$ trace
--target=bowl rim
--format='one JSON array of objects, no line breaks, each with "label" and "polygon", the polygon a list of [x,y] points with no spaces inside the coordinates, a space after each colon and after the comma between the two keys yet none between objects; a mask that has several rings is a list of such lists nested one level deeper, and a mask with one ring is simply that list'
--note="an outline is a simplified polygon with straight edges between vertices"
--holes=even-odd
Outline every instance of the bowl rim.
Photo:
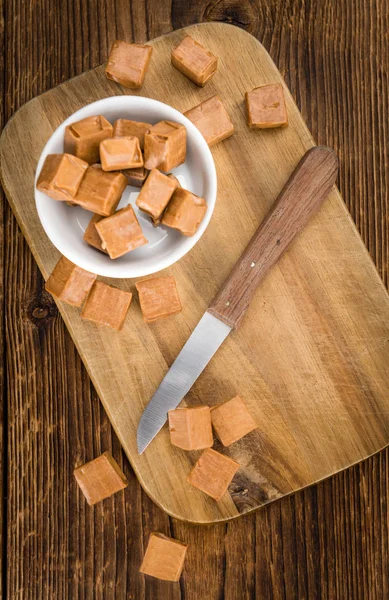
[{"label": "bowl rim", "polygon": [[[211,219],[215,207],[217,196],[217,174],[213,157],[206,140],[194,124],[182,113],[170,105],[155,99],[142,96],[123,95],[109,96],[85,105],[67,117],[52,133],[45,145],[38,160],[34,184],[34,190],[35,204],[40,222],[48,238],[61,254],[76,265],[97,275],[120,279],[141,277],[153,274],[171,266],[182,258],[193,248],[203,235]],[[166,257],[155,261],[155,266],[151,265],[137,269],[136,265],[115,265],[116,269],[111,270],[115,262],[103,264],[99,268],[92,268],[87,259],[76,251],[72,252],[72,247],[66,244],[63,238],[57,239],[50,227],[50,222],[39,200],[39,195],[44,193],[36,189],[36,183],[45,158],[50,153],[48,149],[54,137],[69,124],[79,119],[100,114],[104,115],[104,107],[107,102],[120,104],[128,102],[133,103],[140,102],[153,108],[162,106],[172,112],[172,116],[165,120],[176,120],[184,125],[197,142],[204,157],[205,170],[209,181],[209,191],[207,195],[207,211],[198,229],[194,235],[189,237],[182,236],[185,241],[180,249],[170,253]],[[82,115],[86,108],[94,112],[88,115]]]}]

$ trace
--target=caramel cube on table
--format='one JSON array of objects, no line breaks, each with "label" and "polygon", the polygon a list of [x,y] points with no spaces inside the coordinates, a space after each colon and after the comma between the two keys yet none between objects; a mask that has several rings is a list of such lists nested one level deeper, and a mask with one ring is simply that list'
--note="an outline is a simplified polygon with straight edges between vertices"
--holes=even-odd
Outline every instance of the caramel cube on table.
[{"label": "caramel cube on table", "polygon": [[53,199],[63,201],[71,202],[71,199],[76,195],[83,177],[88,167],[88,163],[70,154],[52,154],[47,156],[43,165],[37,181],[37,189],[43,192]]},{"label": "caramel cube on table", "polygon": [[188,35],[181,42],[173,51],[171,55],[171,61],[173,66],[198,86],[203,87],[215,73],[217,69],[218,61],[217,57]]},{"label": "caramel cube on table", "polygon": [[85,161],[89,164],[98,163],[100,159],[99,156],[99,146],[102,141],[113,136],[113,127],[105,117],[100,115],[88,117],[65,127],[64,146],[65,152],[72,154]]},{"label": "caramel cube on table", "polygon": [[257,424],[248,410],[242,398],[236,396],[230,400],[211,409],[211,414],[212,424],[215,430],[217,436],[224,446],[228,446],[240,439],[252,431],[257,428]]},{"label": "caramel cube on table", "polygon": [[125,137],[129,136],[134,137],[138,137],[140,146],[143,151],[144,147],[144,138],[145,134],[152,126],[151,124],[143,122],[134,121],[126,119],[119,119],[115,121],[113,128],[113,137]]},{"label": "caramel cube on table", "polygon": [[288,122],[287,112],[283,88],[282,84],[273,84],[255,88],[250,92],[246,92],[245,97],[248,120],[248,124],[251,129],[261,129],[281,127],[287,126]]},{"label": "caramel cube on table", "polygon": [[136,286],[139,296],[140,305],[144,321],[148,323],[151,323],[161,318],[164,318],[176,314],[182,310],[181,304],[176,285],[175,278],[171,276],[166,277],[158,277],[137,282]]},{"label": "caramel cube on table", "polygon": [[230,458],[219,453],[207,447],[202,454],[191,471],[188,477],[188,482],[208,495],[217,501],[221,499],[226,492],[235,474],[239,468],[239,464]]},{"label": "caramel cube on table", "polygon": [[150,536],[148,544],[140,570],[141,573],[166,581],[179,581],[184,564],[185,557],[187,549],[187,545],[177,540],[168,537],[160,533],[154,532],[150,534]]},{"label": "caramel cube on table", "polygon": [[132,300],[132,294],[96,280],[90,292],[81,314],[82,318],[92,321],[98,324],[106,325],[119,331],[123,325],[130,305]]},{"label": "caramel cube on table", "polygon": [[72,201],[87,210],[102,216],[108,216],[114,213],[124,191],[127,185],[127,178],[121,173],[114,173],[104,172],[102,169],[95,166],[90,166],[87,170],[76,195]]},{"label": "caramel cube on table", "polygon": [[117,82],[127,88],[139,88],[142,86],[150,61],[152,53],[152,47],[147,45],[131,44],[116,39],[112,46],[105,71],[107,78]]},{"label": "caramel cube on table", "polygon": [[126,177],[128,185],[141,188],[146,180],[149,174],[149,170],[143,166],[136,168],[132,169],[128,169],[122,170],[122,174]]},{"label": "caramel cube on table", "polygon": [[155,125],[145,134],[144,143],[144,166],[149,170],[157,168],[165,172],[169,171],[183,163],[186,158],[186,128],[182,124],[170,121],[161,121]]},{"label": "caramel cube on table", "polygon": [[128,482],[124,474],[110,452],[107,451],[97,458],[75,469],[74,474],[75,478],[89,505],[93,505],[109,497],[115,493],[127,487]]},{"label": "caramel cube on table", "polygon": [[107,251],[101,247],[102,242],[100,237],[96,229],[95,224],[104,218],[100,215],[95,214],[92,218],[87,227],[84,234],[83,238],[88,244],[97,249],[107,254]]},{"label": "caramel cube on table", "polygon": [[143,158],[139,143],[139,139],[136,137],[118,137],[105,140],[100,144],[100,157],[102,169],[105,171],[114,171],[122,169],[129,169],[143,166]]},{"label": "caramel cube on table", "polygon": [[97,275],[81,268],[69,261],[66,257],[62,256],[56,265],[45,285],[46,290],[56,298],[71,305],[79,307],[83,303],[96,279]]},{"label": "caramel cube on table", "polygon": [[115,259],[149,242],[144,236],[132,206],[128,206],[118,211],[113,215],[102,220],[95,224],[95,226],[102,242],[102,248],[107,251],[111,259]]},{"label": "caramel cube on table", "polygon": [[183,235],[190,236],[195,234],[207,210],[207,205],[204,199],[182,188],[177,188],[172,197],[162,217],[162,224],[180,231]]},{"label": "caramel cube on table", "polygon": [[211,147],[231,136],[234,132],[234,126],[219,96],[215,95],[187,111],[184,114],[199,130],[205,139],[209,147]]},{"label": "caramel cube on table", "polygon": [[189,408],[179,408],[168,412],[170,438],[172,445],[176,446],[184,450],[201,450],[213,446],[213,437],[211,421],[211,414],[208,406],[200,406]]},{"label": "caramel cube on table", "polygon": [[136,205],[144,212],[151,216],[154,221],[158,221],[177,187],[176,181],[173,180],[156,169],[152,169],[136,200]]}]

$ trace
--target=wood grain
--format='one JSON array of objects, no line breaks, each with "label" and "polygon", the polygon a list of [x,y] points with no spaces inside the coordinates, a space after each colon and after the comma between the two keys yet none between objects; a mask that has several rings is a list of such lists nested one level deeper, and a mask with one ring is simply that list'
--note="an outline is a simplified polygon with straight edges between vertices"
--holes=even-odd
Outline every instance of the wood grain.
[{"label": "wood grain", "polygon": [[[138,42],[203,19],[224,20],[238,24],[258,36],[280,68],[317,142],[334,146],[341,160],[340,189],[384,281],[388,281],[387,175],[388,101],[388,15],[385,2],[324,0],[321,4],[292,1],[197,2],[148,0],[148,10],[143,2],[83,2],[68,0],[58,5],[43,0],[30,12],[26,3],[17,0],[2,5],[5,44],[4,115],[7,120],[21,104],[56,84],[104,61],[110,44],[117,37]],[[2,555],[8,563],[8,598],[103,598],[118,597],[145,599],[145,583],[137,569],[142,551],[141,531],[146,539],[151,527],[169,530],[168,518],[141,491],[124,458],[125,471],[131,482],[126,491],[125,513],[115,503],[112,514],[117,526],[117,536],[99,536],[99,545],[94,544],[94,530],[102,532],[108,513],[85,513],[85,502],[69,488],[76,453],[71,452],[75,443],[88,459],[113,446],[117,457],[118,443],[63,324],[52,302],[42,291],[42,279],[6,202],[2,205],[6,225],[1,240],[11,263],[2,281],[6,304],[17,302],[19,310],[7,310],[7,352],[8,410],[17,426],[36,424],[31,410],[18,407],[40,403],[39,426],[34,439],[35,459],[27,472],[22,465],[32,448],[17,438],[8,447],[9,462],[20,466],[9,471],[8,488],[13,500],[6,514],[9,552]],[[173,534],[192,542],[194,548],[180,587],[184,598],[305,598],[380,599],[388,597],[388,450],[314,487],[284,499],[252,515],[226,525],[200,528],[172,521]],[[61,367],[51,373],[14,373],[12,365],[18,358],[28,366],[37,356],[44,366],[55,347]],[[64,500],[59,492],[49,512],[38,511],[39,502],[55,472],[60,489],[69,495],[72,514],[61,511]],[[34,333],[29,344],[19,345],[17,357],[9,351],[27,325]],[[158,582],[147,581],[147,598],[158,598]],[[67,534],[59,558],[54,551],[56,535]],[[54,411],[55,425],[49,438],[45,432]],[[21,515],[29,516],[31,529],[21,528]],[[51,592],[40,584],[51,573]],[[22,551],[35,538],[35,554]],[[78,389],[71,401],[62,391]],[[88,522],[86,535],[79,534]],[[65,435],[67,442],[65,450],[61,441]]]}]

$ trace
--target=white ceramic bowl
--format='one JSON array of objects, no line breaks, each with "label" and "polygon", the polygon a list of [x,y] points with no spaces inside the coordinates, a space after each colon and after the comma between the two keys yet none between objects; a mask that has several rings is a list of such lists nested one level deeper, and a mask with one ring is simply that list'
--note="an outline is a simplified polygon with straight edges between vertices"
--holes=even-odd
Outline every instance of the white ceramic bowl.
[{"label": "white ceramic bowl", "polygon": [[140,188],[128,186],[123,194],[119,208],[132,204],[136,213],[148,244],[114,260],[90,246],[83,239],[83,234],[93,214],[79,207],[72,207],[63,202],[53,200],[35,188],[35,196],[37,211],[45,232],[57,249],[71,261],[81,267],[96,274],[116,278],[127,278],[138,277],[154,273],[171,265],[181,258],[196,244],[203,234],[211,218],[216,200],[217,182],[215,166],[211,153],[203,137],[194,125],[177,110],[161,102],[148,98],[124,95],[103,99],[88,105],[73,114],[58,127],[46,144],[39,160],[37,168],[38,176],[46,156],[50,154],[63,152],[64,132],[66,125],[89,116],[102,114],[112,123],[120,117],[154,124],[162,120],[170,120],[182,123],[187,128],[187,157],[185,163],[172,171],[178,178],[183,187],[206,199],[208,207],[204,218],[194,236],[188,237],[181,235],[178,231],[162,226],[155,228],[147,217],[134,204]]}]

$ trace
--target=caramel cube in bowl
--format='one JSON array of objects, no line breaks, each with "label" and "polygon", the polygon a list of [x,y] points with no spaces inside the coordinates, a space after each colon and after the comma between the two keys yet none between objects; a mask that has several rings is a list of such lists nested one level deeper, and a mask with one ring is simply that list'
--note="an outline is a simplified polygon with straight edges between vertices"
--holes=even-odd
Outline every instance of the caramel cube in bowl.
[{"label": "caramel cube in bowl", "polygon": [[47,156],[43,165],[37,181],[37,189],[43,192],[53,199],[63,201],[71,202],[71,200],[76,194],[86,171],[88,167],[88,163],[70,154],[52,154]]},{"label": "caramel cube in bowl", "polygon": [[161,121],[155,125],[145,134],[144,143],[144,166],[149,169],[157,168],[165,172],[167,172],[183,163],[186,158],[186,129],[184,125],[171,121]]},{"label": "caramel cube in bowl", "polygon": [[93,505],[107,498],[128,486],[128,482],[124,474],[110,452],[107,451],[97,458],[75,469],[74,474],[75,478],[89,505]]},{"label": "caramel cube in bowl", "polygon": [[132,169],[128,169],[122,170],[123,175],[126,177],[128,185],[141,188],[145,182],[149,174],[149,170],[148,170],[144,166]]},{"label": "caramel cube in bowl", "polygon": [[207,210],[207,205],[204,199],[182,188],[177,188],[172,197],[162,217],[162,224],[180,231],[183,235],[190,236],[195,234]]},{"label": "caramel cube in bowl", "polygon": [[111,259],[115,259],[149,242],[144,236],[132,206],[128,205],[111,216],[104,219],[95,224],[98,233],[102,241],[102,248],[107,251]]},{"label": "caramel cube in bowl", "polygon": [[127,178],[121,173],[114,173],[104,172],[102,169],[95,166],[91,166],[87,170],[76,195],[72,201],[87,210],[102,216],[109,216],[114,212],[127,185]]},{"label": "caramel cube in bowl", "polygon": [[246,92],[245,97],[247,111],[248,123],[249,127],[253,129],[261,129],[281,127],[287,126],[288,122],[287,112],[283,88],[282,84],[272,84],[255,88],[250,92]]},{"label": "caramel cube in bowl", "polygon": [[96,280],[90,292],[81,314],[82,318],[89,320],[97,324],[103,324],[119,331],[123,326],[132,298],[132,294]]},{"label": "caramel cube in bowl", "polygon": [[97,249],[107,254],[107,251],[101,247],[102,242],[100,237],[96,229],[95,224],[104,218],[100,215],[95,214],[92,218],[87,227],[84,234],[83,238],[88,244]]},{"label": "caramel cube in bowl", "polygon": [[65,127],[64,146],[65,152],[72,154],[85,161],[89,164],[98,163],[100,159],[99,156],[99,145],[105,139],[112,137],[113,133],[113,127],[103,115],[88,117]]},{"label": "caramel cube in bowl", "polygon": [[217,69],[218,61],[217,57],[188,35],[181,42],[173,51],[171,55],[171,61],[173,66],[198,86],[203,87],[215,73]]},{"label": "caramel cube in bowl", "polygon": [[136,288],[139,294],[139,299],[144,322],[151,323],[159,319],[174,315],[182,310],[181,304],[176,285],[175,278],[171,276],[166,277],[159,277],[143,280],[136,283]]},{"label": "caramel cube in bowl", "polygon": [[236,396],[230,400],[211,409],[211,414],[212,424],[215,430],[217,436],[224,446],[228,446],[240,439],[252,431],[257,428],[257,424],[248,410],[242,398]]},{"label": "caramel cube in bowl", "polygon": [[144,138],[145,134],[152,126],[151,124],[142,122],[134,121],[126,119],[119,119],[114,122],[113,131],[113,137],[125,137],[129,136],[134,137],[138,137],[140,146],[143,151],[144,147]]},{"label": "caramel cube in bowl", "polygon": [[234,132],[234,126],[219,96],[215,95],[187,111],[184,114],[199,130],[207,142],[209,147],[211,147],[231,136]]},{"label": "caramel cube in bowl", "polygon": [[105,71],[107,78],[117,82],[127,88],[139,88],[142,86],[150,61],[152,53],[152,47],[147,45],[134,44],[130,44],[120,40],[116,40],[112,45]]},{"label": "caramel cube in bowl", "polygon": [[153,220],[158,221],[177,187],[176,181],[163,174],[156,169],[152,169],[136,200],[136,205],[144,212],[151,216]]},{"label": "caramel cube in bowl", "polygon": [[142,573],[162,580],[175,582],[179,581],[183,567],[187,549],[187,545],[181,542],[168,537],[160,533],[155,532],[151,533],[140,571]]},{"label": "caramel cube in bowl", "polygon": [[198,406],[200,407],[182,408],[178,408],[174,410],[170,410],[168,414],[170,438],[172,445],[176,446],[184,450],[201,450],[213,446],[213,438],[211,420],[211,413],[208,406]]},{"label": "caramel cube in bowl", "polygon": [[235,474],[239,468],[239,464],[230,458],[219,453],[207,447],[202,454],[191,471],[188,477],[188,482],[219,502],[226,492]]},{"label": "caramel cube in bowl", "polygon": [[62,256],[56,265],[45,285],[46,290],[56,298],[71,305],[79,307],[84,301],[97,277],[96,275],[77,266],[67,259],[66,257]]},{"label": "caramel cube in bowl", "polygon": [[136,137],[131,137],[123,137],[111,138],[103,141],[100,145],[100,158],[102,169],[105,171],[115,171],[123,169],[129,169],[143,166],[143,158],[139,143],[139,139]]}]

